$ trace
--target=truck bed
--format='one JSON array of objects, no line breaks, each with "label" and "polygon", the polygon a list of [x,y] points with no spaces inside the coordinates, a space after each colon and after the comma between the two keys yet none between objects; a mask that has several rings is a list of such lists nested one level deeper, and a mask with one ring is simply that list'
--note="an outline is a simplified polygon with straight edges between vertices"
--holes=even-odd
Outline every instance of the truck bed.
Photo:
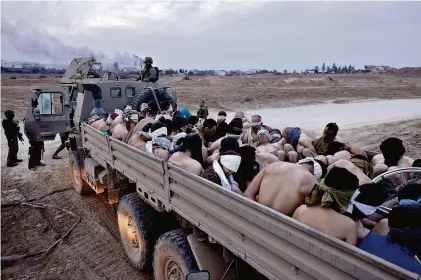
[{"label": "truck bed", "polygon": [[223,189],[214,183],[188,172],[160,159],[147,154],[111,137],[105,137],[97,130],[84,123],[82,129],[83,147],[90,150],[90,156],[104,167],[108,166],[117,170],[136,184],[136,190],[141,197],[159,211],[174,211],[270,279],[377,279],[420,279],[420,275],[415,274],[301,223],[280,213],[237,194]]}]

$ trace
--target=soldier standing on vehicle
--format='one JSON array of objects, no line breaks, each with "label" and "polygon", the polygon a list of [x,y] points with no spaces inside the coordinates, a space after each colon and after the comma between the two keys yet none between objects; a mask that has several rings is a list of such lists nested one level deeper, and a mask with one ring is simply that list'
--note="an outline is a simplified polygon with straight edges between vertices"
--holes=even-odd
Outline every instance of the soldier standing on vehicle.
[{"label": "soldier standing on vehicle", "polygon": [[157,70],[156,68],[152,66],[153,60],[151,57],[146,57],[144,61],[145,65],[145,68],[141,71],[141,75],[135,80],[137,81],[142,80],[140,81],[149,82],[156,82],[158,79],[158,75]]},{"label": "soldier standing on vehicle", "polygon": [[57,155],[65,148],[65,143],[68,139],[69,134],[70,133],[66,132],[62,134],[60,134],[61,144],[57,149],[52,156],[53,159],[61,159],[61,157]]},{"label": "soldier standing on vehicle", "polygon": [[4,114],[6,118],[2,122],[3,129],[8,142],[8,146],[9,150],[8,149],[7,166],[12,167],[18,165],[18,162],[22,162],[22,159],[17,159],[17,155],[19,148],[18,139],[23,143],[23,139],[22,134],[20,131],[19,123],[14,120],[15,115],[13,110],[5,110]]}]

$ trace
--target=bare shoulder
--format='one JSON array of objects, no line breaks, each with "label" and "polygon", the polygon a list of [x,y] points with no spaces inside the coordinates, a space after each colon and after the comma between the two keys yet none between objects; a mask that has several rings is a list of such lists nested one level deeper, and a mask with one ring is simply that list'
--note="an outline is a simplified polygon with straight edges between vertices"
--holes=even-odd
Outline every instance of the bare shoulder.
[{"label": "bare shoulder", "polygon": [[306,205],[302,205],[298,207],[294,212],[292,216],[292,218],[297,220],[300,221],[301,221],[302,215],[307,209],[307,206]]},{"label": "bare shoulder", "polygon": [[399,160],[398,165],[398,167],[402,168],[403,167],[412,167],[414,161],[415,160],[411,158],[406,156],[404,156]]},{"label": "bare shoulder", "polygon": [[279,162],[279,159],[274,155],[270,153],[264,152],[259,152],[261,153],[256,153],[256,160],[264,160],[270,162],[270,163]]},{"label": "bare shoulder", "polygon": [[172,154],[169,159],[168,161],[172,163],[178,159],[179,155],[178,156],[179,152],[175,152],[177,153]]},{"label": "bare shoulder", "polygon": [[197,174],[195,175],[200,175],[203,169],[202,165],[197,161],[196,160],[192,160],[191,167],[192,165],[192,173]]},{"label": "bare shoulder", "polygon": [[373,165],[381,163],[384,163],[384,158],[383,154],[379,154],[375,155],[372,159],[372,163]]}]

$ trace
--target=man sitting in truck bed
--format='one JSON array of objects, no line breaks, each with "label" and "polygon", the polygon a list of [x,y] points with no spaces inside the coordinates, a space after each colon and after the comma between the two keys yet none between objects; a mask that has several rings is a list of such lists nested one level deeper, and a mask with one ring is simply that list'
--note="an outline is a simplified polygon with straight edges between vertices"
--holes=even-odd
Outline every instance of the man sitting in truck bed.
[{"label": "man sitting in truck bed", "polygon": [[338,167],[333,167],[327,175],[324,181],[325,185],[316,183],[305,199],[305,205],[302,205],[296,209],[292,217],[297,220],[305,224],[355,246],[358,240],[357,229],[356,223],[350,218],[342,214],[345,212],[353,194],[358,187],[358,178],[346,169]]},{"label": "man sitting in truck bed", "polygon": [[406,151],[402,140],[394,137],[390,137],[383,141],[380,145],[380,149],[382,153],[374,156],[371,163],[372,163],[376,175],[380,174],[384,172],[398,168],[411,167],[414,161],[414,160],[408,157],[404,156]]},{"label": "man sitting in truck bed", "polygon": [[259,172],[259,173],[253,180],[250,185],[244,193],[245,196],[264,205],[280,212],[286,215],[291,216],[298,207],[303,204],[306,196],[318,182],[312,174],[298,165],[285,162],[277,162],[269,165]]},{"label": "man sitting in truck bed", "polygon": [[174,153],[169,159],[169,163],[170,162],[196,175],[200,175],[202,173],[204,165],[202,155],[202,140],[198,134],[190,134],[180,139],[179,138],[180,150]]}]

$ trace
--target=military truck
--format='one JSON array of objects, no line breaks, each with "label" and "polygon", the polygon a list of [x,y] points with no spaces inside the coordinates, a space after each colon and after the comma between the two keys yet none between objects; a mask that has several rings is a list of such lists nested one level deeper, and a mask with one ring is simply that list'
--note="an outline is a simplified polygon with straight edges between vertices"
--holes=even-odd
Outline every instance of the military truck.
[{"label": "military truck", "polygon": [[[92,193],[105,195],[109,203],[116,206],[121,240],[127,256],[133,266],[141,270],[152,270],[156,280],[185,279],[188,274],[198,269],[210,271],[211,279],[259,279],[259,277],[271,279],[376,279],[420,279],[421,275],[415,274],[310,227],[235,193],[223,189],[211,182],[117,140],[103,134],[85,122],[96,105],[101,105],[105,111],[112,112],[116,109],[121,109],[134,98],[125,90],[131,86],[135,91],[144,90],[145,84],[129,81],[119,81],[100,80],[93,82],[65,83],[58,87],[40,87],[35,89],[25,127],[29,134],[37,139],[49,140],[62,131],[69,131],[70,171],[75,191],[81,195]],[[410,169],[404,169],[381,175],[381,179],[394,174],[414,171]],[[40,109],[45,99],[51,105]],[[76,103],[71,104],[76,89],[77,93]]]}]

